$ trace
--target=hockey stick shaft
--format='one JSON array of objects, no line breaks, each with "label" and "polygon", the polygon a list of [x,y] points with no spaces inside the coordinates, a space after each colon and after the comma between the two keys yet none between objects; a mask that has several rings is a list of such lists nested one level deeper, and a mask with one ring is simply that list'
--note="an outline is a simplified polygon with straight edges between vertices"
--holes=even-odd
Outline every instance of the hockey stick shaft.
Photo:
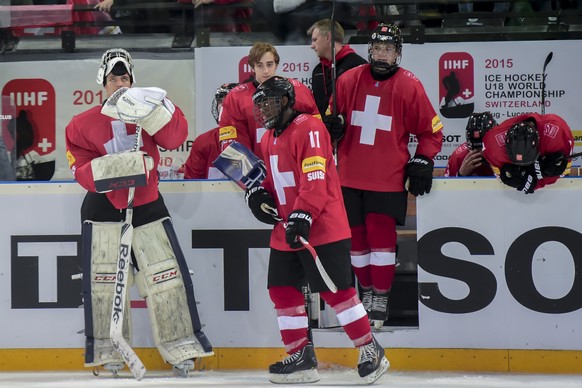
[{"label": "hockey stick shaft", "polygon": [[545,102],[546,82],[545,83],[546,76],[545,72],[547,66],[551,61],[553,57],[553,52],[550,52],[547,56],[544,62],[542,73],[542,80],[541,101],[541,114],[544,115],[545,113]]},{"label": "hockey stick shaft", "polygon": [[577,152],[579,153],[574,153],[568,156],[567,159],[569,160],[582,156],[582,152]]},{"label": "hockey stick shaft", "polygon": [[[117,271],[110,326],[110,338],[113,346],[120,354],[137,381],[141,380],[145,374],[146,370],[142,362],[123,336],[123,328],[124,316],[126,305],[125,301],[127,292],[133,233],[132,219],[133,217],[133,205],[135,193],[135,187],[129,188],[125,220],[121,230],[120,247],[117,265]],[[133,151],[139,150],[141,139],[141,127],[136,126],[136,142]]]},{"label": "hockey stick shaft", "polygon": [[317,268],[324,282],[329,289],[333,293],[337,293],[338,290],[336,285],[335,285],[327,272],[323,266],[314,247],[304,238],[302,236],[298,236],[299,240],[303,245],[310,253],[314,259]]}]

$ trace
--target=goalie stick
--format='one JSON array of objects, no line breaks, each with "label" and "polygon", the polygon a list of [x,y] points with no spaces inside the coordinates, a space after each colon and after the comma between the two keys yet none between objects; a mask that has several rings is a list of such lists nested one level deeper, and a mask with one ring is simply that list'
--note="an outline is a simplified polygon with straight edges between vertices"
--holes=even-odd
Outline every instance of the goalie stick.
[{"label": "goalie stick", "polygon": [[[266,170],[263,161],[243,145],[234,141],[213,161],[213,165],[218,169],[226,176],[236,183],[241,189],[246,190],[256,186],[259,186],[266,176]],[[313,246],[302,236],[298,236],[299,241],[310,253],[313,257],[317,268],[326,285],[333,293],[337,293],[337,288],[323,266]],[[288,224],[282,221],[276,209],[263,204],[262,208],[265,212],[271,214],[275,219],[280,219],[285,228]]]},{"label": "goalie stick", "polygon": [[[123,336],[123,325],[125,305],[125,300],[127,291],[133,232],[132,222],[135,187],[130,187],[128,194],[128,201],[125,220],[121,230],[120,247],[117,265],[117,271],[110,326],[110,339],[113,346],[121,355],[136,380],[141,380],[145,374],[146,370],[145,366]],[[136,139],[133,151],[134,153],[139,149],[141,140],[141,127],[136,125]]]}]

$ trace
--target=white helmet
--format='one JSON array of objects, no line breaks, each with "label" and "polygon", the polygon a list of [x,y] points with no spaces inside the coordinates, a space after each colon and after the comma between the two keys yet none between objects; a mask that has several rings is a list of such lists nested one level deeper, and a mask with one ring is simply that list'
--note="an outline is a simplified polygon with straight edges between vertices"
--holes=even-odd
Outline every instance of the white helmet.
[{"label": "white helmet", "polygon": [[102,57],[98,71],[96,81],[99,85],[104,85],[104,81],[106,77],[113,69],[116,64],[120,62],[124,65],[127,71],[131,78],[132,83],[136,82],[135,81],[135,76],[133,70],[133,64],[132,59],[130,55],[125,49],[119,48],[110,49],[105,52]]}]

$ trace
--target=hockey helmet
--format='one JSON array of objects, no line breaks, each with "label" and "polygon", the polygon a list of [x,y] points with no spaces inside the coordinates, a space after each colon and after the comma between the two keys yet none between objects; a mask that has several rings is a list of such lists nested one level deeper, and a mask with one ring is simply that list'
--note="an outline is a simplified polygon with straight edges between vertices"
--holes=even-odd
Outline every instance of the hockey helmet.
[{"label": "hockey helmet", "polygon": [[105,85],[106,76],[114,70],[114,75],[122,75],[126,73],[129,74],[132,85],[135,81],[135,75],[133,71],[134,66],[130,54],[125,49],[119,48],[107,50],[102,56],[97,75],[96,82],[101,85]]},{"label": "hockey helmet", "polygon": [[469,117],[468,122],[466,128],[466,139],[468,143],[471,150],[478,149],[482,149],[483,145],[483,138],[486,133],[491,129],[497,125],[497,123],[490,112],[486,112],[478,113],[474,113]]},{"label": "hockey helmet", "polygon": [[[382,23],[376,27],[369,40],[368,45],[368,54],[370,63],[375,70],[381,73],[387,73],[392,71],[399,65],[402,51],[402,36],[400,28],[395,25]],[[389,63],[381,60],[375,60],[373,54],[373,45],[379,43],[386,45],[393,45],[398,55],[393,63]]]},{"label": "hockey helmet", "polygon": [[[285,110],[294,106],[295,102],[295,93],[293,85],[287,78],[279,76],[273,76],[259,85],[253,95],[254,111],[254,116],[257,123],[267,129],[273,129],[278,127],[281,123],[282,117]],[[283,97],[287,97],[287,101],[283,105]]]},{"label": "hockey helmet", "polygon": [[220,86],[216,90],[214,98],[212,102],[211,109],[212,114],[216,122],[218,123],[220,117],[220,113],[219,106],[222,102],[228,93],[238,85],[237,83],[225,83]]},{"label": "hockey helmet", "polygon": [[528,119],[513,125],[506,133],[506,148],[509,159],[516,165],[521,166],[527,166],[533,164],[537,159],[539,155],[539,136],[535,121],[532,119]]}]

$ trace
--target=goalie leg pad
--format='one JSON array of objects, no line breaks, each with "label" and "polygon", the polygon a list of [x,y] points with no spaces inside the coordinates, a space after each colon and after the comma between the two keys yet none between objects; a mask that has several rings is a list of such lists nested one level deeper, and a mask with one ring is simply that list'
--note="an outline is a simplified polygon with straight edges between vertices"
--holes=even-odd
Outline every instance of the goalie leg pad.
[{"label": "goalie leg pad", "polygon": [[[124,223],[112,222],[98,222],[86,221],[83,225],[82,235],[83,239],[82,255],[83,265],[83,298],[86,342],[85,347],[85,366],[96,366],[111,363],[124,363],[123,357],[114,349],[109,338],[112,307],[117,269],[117,263],[120,247],[121,228]],[[126,311],[123,324],[123,335],[129,343],[131,325],[129,309],[129,292],[125,301]],[[130,269],[129,274],[128,287],[131,283],[132,272]]]},{"label": "goalie leg pad", "polygon": [[155,343],[164,360],[174,365],[178,364],[186,360],[213,355],[212,347],[202,331],[195,301],[192,282],[186,262],[178,243],[170,218],[166,218],[138,227],[134,229],[133,246],[139,268],[135,278],[141,296],[146,298]]}]

